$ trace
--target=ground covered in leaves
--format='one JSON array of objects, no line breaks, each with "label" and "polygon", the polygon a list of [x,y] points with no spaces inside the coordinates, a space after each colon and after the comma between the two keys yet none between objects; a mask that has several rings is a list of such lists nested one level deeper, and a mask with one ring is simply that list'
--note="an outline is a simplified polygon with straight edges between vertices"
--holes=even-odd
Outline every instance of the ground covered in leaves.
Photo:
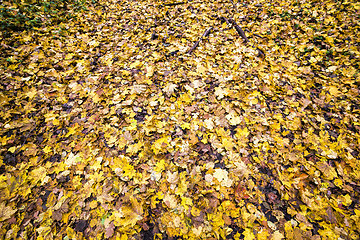
[{"label": "ground covered in leaves", "polygon": [[[360,189],[360,122],[359,25],[360,5],[356,0],[332,1],[199,1],[169,2],[148,0],[144,1],[109,1],[89,2],[86,8],[72,13],[75,17],[55,25],[45,25],[21,32],[1,33],[0,80],[0,230],[1,239],[292,239],[359,239],[360,219],[359,193]],[[235,28],[235,21],[250,41],[244,41]],[[211,30],[189,54],[191,49],[207,29]]]}]

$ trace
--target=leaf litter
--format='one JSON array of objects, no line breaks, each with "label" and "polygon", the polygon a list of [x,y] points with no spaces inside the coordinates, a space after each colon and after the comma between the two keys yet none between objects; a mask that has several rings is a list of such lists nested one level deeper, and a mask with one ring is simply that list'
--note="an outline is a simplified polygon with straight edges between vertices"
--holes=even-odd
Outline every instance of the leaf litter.
[{"label": "leaf litter", "polygon": [[73,13],[78,16],[66,22],[1,36],[0,129],[1,148],[0,185],[0,228],[2,239],[84,239],[324,239],[359,239],[360,208],[359,199],[360,184],[359,153],[360,149],[359,94],[359,3],[355,1],[268,1],[196,1],[171,2],[149,1],[95,1],[87,3],[87,8]]}]

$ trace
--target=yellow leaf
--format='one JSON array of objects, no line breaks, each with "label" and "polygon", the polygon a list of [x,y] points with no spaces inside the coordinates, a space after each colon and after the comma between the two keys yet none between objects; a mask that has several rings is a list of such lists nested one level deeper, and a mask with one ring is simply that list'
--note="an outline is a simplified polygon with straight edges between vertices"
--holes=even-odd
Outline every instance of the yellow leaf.
[{"label": "yellow leaf", "polygon": [[58,126],[60,123],[58,119],[54,119],[52,122],[52,123],[54,126]]},{"label": "yellow leaf", "polygon": [[158,173],[162,172],[165,168],[165,161],[163,160],[159,160],[161,161],[157,162],[155,167],[154,170]]},{"label": "yellow leaf", "polygon": [[[29,35],[25,36],[23,39],[25,42],[32,41],[32,37]],[[15,6],[14,8],[16,8]]]},{"label": "yellow leaf", "polygon": [[176,207],[178,203],[176,197],[176,196],[170,194],[166,194],[163,199],[163,200],[167,207],[171,208],[175,208]]},{"label": "yellow leaf", "polygon": [[47,146],[42,150],[46,153],[52,152],[52,151],[50,146]]},{"label": "yellow leaf", "polygon": [[258,233],[257,234],[257,240],[268,240],[269,238],[269,234],[267,230],[266,229],[262,229],[262,231]]},{"label": "yellow leaf", "polygon": [[240,139],[248,137],[248,136],[250,133],[248,129],[247,128],[246,126],[245,128],[241,129],[242,128],[238,128],[236,133],[235,135],[237,139]]},{"label": "yellow leaf", "polygon": [[228,151],[233,149],[234,145],[232,141],[225,138],[222,140],[222,143],[226,150],[228,150]]},{"label": "yellow leaf", "polygon": [[141,65],[141,62],[137,60],[138,61],[136,61],[131,64],[130,63],[130,68],[136,68]]},{"label": "yellow leaf", "polygon": [[153,153],[157,154],[163,150],[164,148],[164,151],[167,147],[169,143],[168,138],[166,137],[162,137],[164,138],[161,138],[155,141],[151,147],[151,149],[155,152]]},{"label": "yellow leaf", "polygon": [[244,236],[244,240],[251,240],[255,239],[255,237],[253,233],[253,230],[249,228],[246,228],[244,232],[242,233]]},{"label": "yellow leaf", "polygon": [[110,137],[107,141],[108,145],[112,145],[113,144],[117,141],[117,137],[115,136],[110,136]]},{"label": "yellow leaf", "polygon": [[82,158],[78,155],[80,154],[75,155],[71,152],[69,155],[69,157],[65,160],[65,164],[68,166],[76,165],[77,163],[82,161]]},{"label": "yellow leaf", "polygon": [[160,59],[161,57],[161,55],[157,52],[153,52],[152,55],[155,59]]},{"label": "yellow leaf", "polygon": [[121,234],[120,240],[128,240],[128,235],[127,234],[123,234],[122,236]]},{"label": "yellow leaf", "polygon": [[101,162],[99,161],[95,161],[90,167],[90,169],[97,171],[99,169],[101,169]]},{"label": "yellow leaf", "polygon": [[96,219],[91,219],[90,223],[90,227],[94,227],[98,222],[98,220]]},{"label": "yellow leaf", "polygon": [[327,70],[327,72],[334,72],[337,68],[337,66],[330,66]]},{"label": "yellow leaf", "polygon": [[44,115],[45,119],[45,122],[49,122],[54,120],[58,115],[59,114],[49,113]]},{"label": "yellow leaf", "polygon": [[36,89],[34,87],[32,90],[26,93],[26,96],[30,98],[30,99],[34,99],[33,98],[37,93]]},{"label": "yellow leaf", "polygon": [[326,42],[327,42],[332,46],[334,46],[334,39],[333,38],[328,36],[329,37],[325,37]]},{"label": "yellow leaf", "polygon": [[348,194],[344,195],[346,196],[341,196],[343,195],[339,196],[339,197],[341,201],[344,206],[348,206],[351,205],[352,201],[351,196]]},{"label": "yellow leaf", "polygon": [[185,197],[181,197],[181,205],[186,209],[190,208],[188,207],[191,206],[193,205],[192,199],[190,198]]},{"label": "yellow leaf", "polygon": [[279,230],[278,230],[274,232],[271,239],[274,240],[279,240],[284,239],[284,235],[282,233],[281,234]]},{"label": "yellow leaf", "polygon": [[205,73],[206,69],[203,65],[202,67],[202,64],[198,64],[197,67],[197,72],[201,74]]},{"label": "yellow leaf", "polygon": [[100,102],[101,99],[98,94],[95,93],[92,100],[93,100],[94,103],[96,103]]},{"label": "yellow leaf", "polygon": [[124,166],[123,171],[124,169],[124,174],[122,174],[126,177],[129,177],[129,179],[133,178],[136,174],[136,172],[133,166],[128,164]]},{"label": "yellow leaf", "polygon": [[75,130],[77,129],[77,125],[73,125],[75,126],[69,128],[68,130],[69,130],[67,134],[66,133],[65,137],[68,137],[76,132]]},{"label": "yellow leaf", "polygon": [[69,60],[73,58],[74,54],[70,53],[65,56],[65,60]]},{"label": "yellow leaf", "polygon": [[330,86],[328,90],[330,93],[332,95],[336,97],[340,95],[341,92],[339,91],[337,87],[333,86]]},{"label": "yellow leaf", "polygon": [[45,167],[39,166],[41,167],[37,167],[39,168],[32,170],[34,171],[31,171],[30,175],[35,179],[35,183],[36,183],[41,180],[42,181],[45,177],[47,173],[47,171]]},{"label": "yellow leaf", "polygon": [[152,77],[154,72],[154,67],[153,66],[150,66],[146,67],[146,72],[147,70],[146,76],[148,77]]},{"label": "yellow leaf", "polygon": [[342,187],[343,183],[341,179],[335,179],[334,181],[334,185],[340,188]]},{"label": "yellow leaf", "polygon": [[201,210],[195,207],[192,207],[191,211],[191,215],[195,217],[196,217],[200,216],[201,212]]},{"label": "yellow leaf", "polygon": [[17,210],[18,209],[13,210],[11,207],[7,206],[6,207],[4,202],[1,202],[0,205],[0,221],[3,221],[9,219]]},{"label": "yellow leaf", "polygon": [[191,97],[186,93],[182,95],[181,96],[181,100],[185,102],[186,103],[190,103],[191,101]]},{"label": "yellow leaf", "polygon": [[9,152],[14,153],[16,149],[16,147],[14,146],[8,149],[8,151],[11,151]]},{"label": "yellow leaf", "polygon": [[185,130],[186,129],[190,129],[191,124],[189,123],[183,123],[181,126],[181,128]]}]

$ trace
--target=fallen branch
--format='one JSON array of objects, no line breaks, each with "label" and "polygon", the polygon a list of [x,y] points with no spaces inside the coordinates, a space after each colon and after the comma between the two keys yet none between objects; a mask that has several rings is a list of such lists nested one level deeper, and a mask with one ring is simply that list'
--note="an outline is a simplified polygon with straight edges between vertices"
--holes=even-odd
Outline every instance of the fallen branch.
[{"label": "fallen branch", "polygon": [[207,34],[208,36],[212,28],[211,26],[210,28],[208,28],[200,38],[189,51],[188,54],[191,54],[199,44],[201,42],[202,38],[207,36]]},{"label": "fallen branch", "polygon": [[[254,33],[252,33],[252,35],[263,39],[266,37],[264,37]],[[245,29],[245,31],[251,33],[251,31],[247,29]]]},{"label": "fallen branch", "polygon": [[[248,43],[249,41],[249,40],[246,36],[244,31],[241,28],[233,19],[230,19],[229,22],[231,22],[240,36],[244,39],[245,43]],[[265,54],[261,49],[257,48],[256,48],[258,52],[258,56],[262,58],[265,58]],[[222,18],[226,20],[226,18]],[[253,46],[254,48],[256,47],[254,46]]]},{"label": "fallen branch", "polygon": [[238,11],[236,6],[234,2],[231,0],[230,0],[234,7],[237,13],[239,13],[239,11]]},{"label": "fallen branch", "polygon": [[224,21],[229,25],[227,26],[231,26],[232,25],[227,18],[223,17],[218,18],[222,21]]},{"label": "fallen branch", "polygon": [[236,30],[239,34],[244,40],[247,44],[249,41],[249,40],[246,36],[244,31],[242,29],[234,20],[230,19],[230,21],[234,26]]}]

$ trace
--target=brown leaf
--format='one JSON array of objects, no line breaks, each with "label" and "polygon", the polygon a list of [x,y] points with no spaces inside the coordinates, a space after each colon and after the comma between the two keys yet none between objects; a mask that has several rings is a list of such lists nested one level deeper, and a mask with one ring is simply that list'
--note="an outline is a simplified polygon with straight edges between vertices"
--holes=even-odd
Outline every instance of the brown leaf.
[{"label": "brown leaf", "polygon": [[331,207],[328,207],[326,211],[328,220],[333,224],[337,224],[337,220]]},{"label": "brown leaf", "polygon": [[226,225],[231,225],[232,223],[232,221],[230,217],[225,214],[223,214],[223,219]]},{"label": "brown leaf", "polygon": [[61,211],[62,210],[56,210],[58,211],[54,211],[52,215],[53,220],[60,221],[62,219],[62,215],[63,215]]},{"label": "brown leaf", "polygon": [[114,224],[115,223],[111,222],[108,227],[109,228],[106,228],[105,232],[105,236],[108,238],[112,237],[114,233]]}]

